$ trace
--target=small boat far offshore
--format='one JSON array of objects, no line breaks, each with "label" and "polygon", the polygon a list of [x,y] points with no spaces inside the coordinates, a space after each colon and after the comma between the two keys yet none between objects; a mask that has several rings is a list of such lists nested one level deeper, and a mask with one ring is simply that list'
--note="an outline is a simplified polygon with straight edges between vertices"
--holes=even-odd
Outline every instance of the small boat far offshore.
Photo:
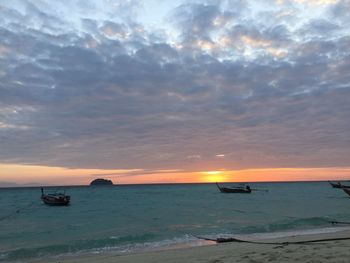
[{"label": "small boat far offshore", "polygon": [[69,204],[70,200],[70,196],[65,194],[66,193],[57,193],[45,194],[43,188],[41,188],[41,198],[44,203],[48,205],[57,206],[65,206]]},{"label": "small boat far offshore", "polygon": [[333,188],[340,188],[341,189],[346,188],[350,188],[350,186],[348,185],[344,185],[339,182],[333,183],[330,181],[328,181],[331,185]]},{"label": "small boat far offshore", "polygon": [[220,187],[218,183],[216,183],[217,186],[221,193],[251,193],[252,190],[251,190],[250,186],[246,186],[245,188],[241,187],[234,188]]}]

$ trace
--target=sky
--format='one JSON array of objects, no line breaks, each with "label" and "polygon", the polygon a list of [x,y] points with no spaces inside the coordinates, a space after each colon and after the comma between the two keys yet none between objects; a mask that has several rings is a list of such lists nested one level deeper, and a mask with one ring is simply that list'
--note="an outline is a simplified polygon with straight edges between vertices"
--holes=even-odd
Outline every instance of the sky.
[{"label": "sky", "polygon": [[160,183],[238,181],[264,181],[350,179],[350,0],[286,0],[252,1],[248,0],[214,1],[149,0],[145,1],[82,0],[68,1],[12,1],[0,0],[0,185],[85,184],[98,177],[108,178],[117,183]]}]

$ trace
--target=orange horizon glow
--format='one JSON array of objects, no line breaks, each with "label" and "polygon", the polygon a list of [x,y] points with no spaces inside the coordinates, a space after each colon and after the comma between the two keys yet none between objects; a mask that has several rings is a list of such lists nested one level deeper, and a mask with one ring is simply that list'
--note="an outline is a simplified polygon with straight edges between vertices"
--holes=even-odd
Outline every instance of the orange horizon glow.
[{"label": "orange horizon glow", "polygon": [[0,164],[0,182],[11,182],[19,184],[29,184],[33,183],[45,185],[85,185],[90,183],[93,179],[100,178],[104,178],[112,180],[116,184],[146,184],[169,183],[201,183],[224,182],[267,182],[290,181],[315,181],[338,180],[350,180],[350,167],[304,168],[271,168],[255,169],[233,170],[199,171],[184,171],[175,169],[169,170],[156,170],[151,172],[141,169],[72,169],[61,167],[55,167],[28,165],[12,164]]}]

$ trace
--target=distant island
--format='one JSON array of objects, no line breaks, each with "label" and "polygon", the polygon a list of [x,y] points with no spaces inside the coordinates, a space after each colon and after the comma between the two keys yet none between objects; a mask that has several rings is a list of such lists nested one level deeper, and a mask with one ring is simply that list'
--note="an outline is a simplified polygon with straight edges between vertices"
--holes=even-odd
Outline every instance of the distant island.
[{"label": "distant island", "polygon": [[113,185],[113,182],[110,180],[99,178],[94,180],[90,183],[90,186],[100,186]]}]

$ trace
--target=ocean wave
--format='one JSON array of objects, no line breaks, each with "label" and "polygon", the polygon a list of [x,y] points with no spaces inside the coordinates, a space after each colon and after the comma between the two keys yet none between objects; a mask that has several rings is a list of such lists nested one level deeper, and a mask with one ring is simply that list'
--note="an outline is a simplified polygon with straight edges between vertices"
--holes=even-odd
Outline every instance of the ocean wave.
[{"label": "ocean wave", "polygon": [[331,220],[329,218],[323,217],[312,217],[308,218],[288,219],[276,221],[272,223],[261,225],[254,226],[250,226],[242,228],[240,232],[243,233],[263,233],[281,231],[286,231],[288,230],[299,229],[317,227],[325,226],[329,225]]},{"label": "ocean wave", "polygon": [[51,245],[32,248],[22,248],[14,250],[3,252],[0,253],[0,261],[14,260],[18,260],[30,258],[38,258],[60,254],[68,254],[98,249],[103,248],[107,250],[109,248],[121,246],[124,244],[137,243],[141,243],[154,238],[154,234],[146,234],[139,235],[132,235],[122,236],[118,237],[114,236],[106,238],[97,239],[93,239],[79,240],[70,242],[63,244],[57,244]]},{"label": "ocean wave", "polygon": [[157,241],[146,241],[154,238],[154,234],[143,234],[145,235],[122,236],[112,236],[108,238],[87,240],[81,240],[68,244],[61,244],[45,246],[33,248],[24,248],[0,253],[0,262],[15,261],[17,262],[29,259],[53,257],[61,255],[66,255],[87,254],[91,253],[95,254],[109,252],[117,254],[124,254],[147,251],[162,250],[176,248],[196,246],[200,246],[209,243],[206,241],[200,240],[191,235],[185,235],[178,237]]}]

